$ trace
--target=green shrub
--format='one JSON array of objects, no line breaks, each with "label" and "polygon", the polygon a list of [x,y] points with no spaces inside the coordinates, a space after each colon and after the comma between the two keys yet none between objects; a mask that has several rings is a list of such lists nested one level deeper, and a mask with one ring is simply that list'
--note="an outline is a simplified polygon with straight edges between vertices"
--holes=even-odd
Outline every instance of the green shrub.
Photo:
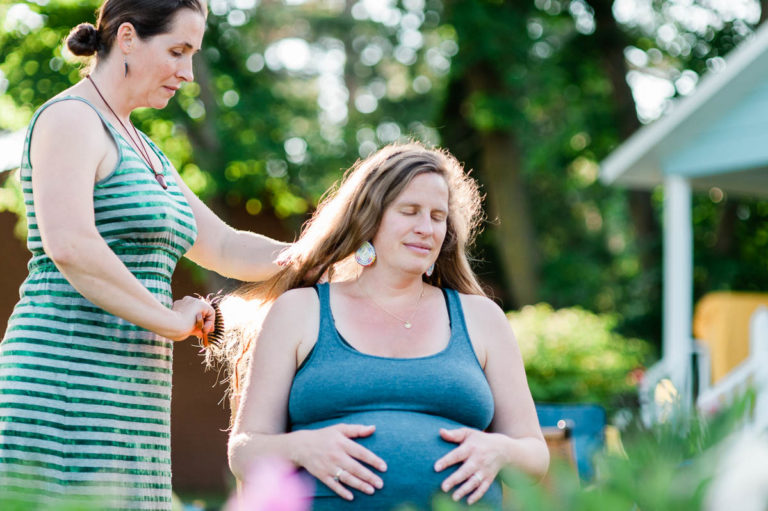
[{"label": "green shrub", "polygon": [[538,401],[563,402],[589,402],[598,403],[610,409],[619,397],[633,393],[651,352],[650,345],[639,339],[625,338],[614,331],[617,321],[614,316],[603,314],[599,315],[577,307],[554,310],[547,303],[524,307],[521,311],[508,313],[508,318],[518,340],[525,364],[528,380],[534,399]]}]

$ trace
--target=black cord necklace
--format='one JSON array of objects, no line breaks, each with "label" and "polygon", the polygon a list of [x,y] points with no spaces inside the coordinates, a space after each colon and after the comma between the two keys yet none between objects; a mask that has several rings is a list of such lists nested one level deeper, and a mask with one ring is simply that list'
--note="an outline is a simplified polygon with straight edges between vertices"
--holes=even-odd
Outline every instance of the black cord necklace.
[{"label": "black cord necklace", "polygon": [[89,74],[86,76],[93,86],[97,93],[109,110],[117,120],[122,127],[129,138],[149,167],[154,175],[155,178],[164,190],[168,188],[166,181],[163,174],[156,171],[149,156],[148,150],[144,146],[143,142],[134,125],[130,123],[136,137],[136,139],[132,136],[130,132],[117,115],[105,98]]}]

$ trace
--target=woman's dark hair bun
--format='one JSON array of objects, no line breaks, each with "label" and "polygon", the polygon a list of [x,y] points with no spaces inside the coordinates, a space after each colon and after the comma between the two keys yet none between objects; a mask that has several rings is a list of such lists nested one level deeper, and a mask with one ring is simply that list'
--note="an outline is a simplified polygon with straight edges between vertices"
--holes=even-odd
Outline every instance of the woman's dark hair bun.
[{"label": "woman's dark hair bun", "polygon": [[79,56],[91,56],[99,50],[101,43],[101,37],[99,32],[91,23],[81,23],[72,29],[66,40],[67,46],[72,53]]}]

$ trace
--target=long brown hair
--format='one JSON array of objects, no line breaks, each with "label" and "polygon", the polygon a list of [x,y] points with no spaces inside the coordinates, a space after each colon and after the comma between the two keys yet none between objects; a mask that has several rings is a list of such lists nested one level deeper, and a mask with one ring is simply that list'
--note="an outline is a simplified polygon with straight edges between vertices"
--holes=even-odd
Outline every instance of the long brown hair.
[{"label": "long brown hair", "polygon": [[428,149],[416,142],[402,145],[389,145],[364,160],[358,162],[346,172],[341,182],[327,193],[310,220],[306,222],[299,239],[287,252],[288,264],[266,282],[248,285],[243,291],[244,297],[256,297],[271,301],[289,289],[310,286],[316,283],[320,275],[328,272],[328,280],[347,280],[356,276],[359,269],[350,258],[364,241],[370,241],[377,231],[385,209],[401,194],[415,176],[425,173],[437,173],[446,180],[449,190],[449,207],[446,236],[431,277],[425,277],[426,282],[438,286],[450,287],[462,293],[486,295],[469,265],[467,248],[474,240],[482,219],[481,198],[476,182],[465,173],[461,164],[445,150]]},{"label": "long brown hair", "polygon": [[[447,150],[429,149],[418,143],[388,145],[365,159],[355,163],[338,183],[327,192],[312,216],[305,224],[299,238],[284,254],[287,264],[267,281],[244,286],[235,296],[267,308],[278,296],[291,289],[312,286],[326,273],[329,281],[353,280],[361,269],[354,261],[353,255],[363,242],[371,240],[377,231],[384,212],[416,176],[426,173],[435,173],[443,177],[448,185],[449,197],[446,235],[431,277],[423,276],[426,282],[439,287],[448,287],[466,294],[486,295],[471,267],[467,251],[479,230],[483,218],[480,193],[476,181],[467,174],[460,163]],[[239,325],[232,335],[226,335],[224,343],[210,353],[212,357],[224,362],[230,375],[230,387],[235,397],[239,388],[241,369],[248,363],[247,356],[259,325],[246,328]],[[225,322],[227,318],[226,302],[223,307]]]}]

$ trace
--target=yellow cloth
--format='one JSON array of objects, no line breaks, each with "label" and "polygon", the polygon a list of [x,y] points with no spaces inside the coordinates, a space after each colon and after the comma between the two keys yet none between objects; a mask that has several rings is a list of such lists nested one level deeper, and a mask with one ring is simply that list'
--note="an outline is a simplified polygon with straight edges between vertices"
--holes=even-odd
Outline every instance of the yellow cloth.
[{"label": "yellow cloth", "polygon": [[701,341],[708,347],[711,360],[711,383],[715,383],[746,358],[749,353],[749,321],[752,314],[759,305],[768,305],[768,294],[764,293],[729,292],[711,292],[702,297],[696,305],[693,322],[693,329],[694,337]]}]

